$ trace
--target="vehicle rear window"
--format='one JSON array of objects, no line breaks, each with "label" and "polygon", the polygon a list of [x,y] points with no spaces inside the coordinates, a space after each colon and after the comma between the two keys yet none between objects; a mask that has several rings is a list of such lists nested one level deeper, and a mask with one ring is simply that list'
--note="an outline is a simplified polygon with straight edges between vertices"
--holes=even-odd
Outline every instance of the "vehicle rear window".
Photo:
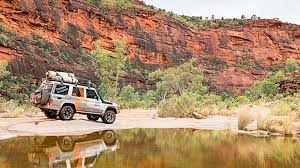
[{"label": "vehicle rear window", "polygon": [[54,84],[48,84],[46,87],[46,88],[48,91],[48,93],[52,93],[51,92],[53,85]]},{"label": "vehicle rear window", "polygon": [[98,97],[95,91],[90,89],[86,89],[87,94],[87,98],[94,99],[98,99]]},{"label": "vehicle rear window", "polygon": [[84,98],[84,88],[77,87],[73,87],[72,96],[80,97]]},{"label": "vehicle rear window", "polygon": [[38,89],[42,90],[46,90],[50,93],[52,89],[53,85],[54,84],[41,84],[40,88]]},{"label": "vehicle rear window", "polygon": [[56,85],[56,86],[54,94],[64,95],[68,95],[69,87],[68,85],[58,84],[60,85]]}]

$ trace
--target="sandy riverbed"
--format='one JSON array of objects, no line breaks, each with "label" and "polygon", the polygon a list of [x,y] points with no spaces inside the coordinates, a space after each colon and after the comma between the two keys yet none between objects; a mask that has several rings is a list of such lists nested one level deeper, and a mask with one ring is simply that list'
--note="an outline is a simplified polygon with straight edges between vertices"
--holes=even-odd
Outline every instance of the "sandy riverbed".
[{"label": "sandy riverbed", "polygon": [[4,139],[19,136],[26,136],[41,135],[45,136],[56,135],[73,135],[89,133],[101,130],[110,129],[120,129],[143,128],[189,128],[211,130],[237,130],[237,117],[232,117],[216,116],[201,120],[197,119],[159,118],[156,110],[124,110],[119,114],[117,115],[117,119],[114,124],[109,125],[105,124],[100,120],[99,122],[87,121],[86,116],[77,114],[74,116],[74,120],[70,121],[65,121],[50,119],[48,119],[42,116],[36,117],[26,117],[11,119],[4,118],[0,118],[0,139]]}]

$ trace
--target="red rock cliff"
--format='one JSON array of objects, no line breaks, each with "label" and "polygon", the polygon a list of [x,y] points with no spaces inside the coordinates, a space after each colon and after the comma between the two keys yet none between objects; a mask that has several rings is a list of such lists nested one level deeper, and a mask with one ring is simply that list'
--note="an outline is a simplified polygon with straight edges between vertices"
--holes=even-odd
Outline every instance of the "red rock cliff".
[{"label": "red rock cliff", "polygon": [[[173,65],[193,57],[198,58],[200,63],[204,65],[206,69],[205,73],[213,89],[240,94],[256,81],[264,78],[268,72],[265,68],[280,63],[290,57],[295,57],[300,64],[300,29],[299,25],[288,24],[273,20],[248,20],[242,25],[229,28],[215,28],[203,30],[197,30],[162,13],[140,9],[129,8],[119,12],[112,10],[108,12],[104,12],[93,6],[74,0],[57,0],[54,4],[47,0],[6,0],[0,2],[0,20],[3,24],[1,31],[2,35],[0,39],[0,60],[11,60],[10,69],[14,74],[20,75],[29,73],[41,78],[47,70],[54,69],[74,72],[84,77],[94,78],[91,58],[83,56],[82,49],[92,49],[96,41],[101,41],[101,47],[114,51],[113,40],[122,39],[127,42],[127,55],[129,59],[146,68],[154,68],[167,65]],[[146,79],[134,79],[143,83]]]}]

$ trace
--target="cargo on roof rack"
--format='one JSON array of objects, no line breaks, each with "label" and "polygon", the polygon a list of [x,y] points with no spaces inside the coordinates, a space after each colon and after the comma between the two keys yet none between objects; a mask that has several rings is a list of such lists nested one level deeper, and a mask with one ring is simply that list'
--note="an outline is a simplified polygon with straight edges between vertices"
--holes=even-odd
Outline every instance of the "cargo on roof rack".
[{"label": "cargo on roof rack", "polygon": [[66,83],[79,85],[86,86],[90,87],[94,85],[94,84],[89,81],[90,80],[74,77],[76,76],[72,73],[60,72],[52,71],[48,71],[46,74],[46,80],[53,81],[61,82]]}]

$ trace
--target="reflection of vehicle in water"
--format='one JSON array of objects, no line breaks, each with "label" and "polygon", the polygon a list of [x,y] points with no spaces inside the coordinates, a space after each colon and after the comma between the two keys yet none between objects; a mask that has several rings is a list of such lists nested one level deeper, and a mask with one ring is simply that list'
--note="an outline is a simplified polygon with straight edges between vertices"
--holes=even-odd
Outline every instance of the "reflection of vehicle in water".
[{"label": "reflection of vehicle in water", "polygon": [[37,145],[35,151],[28,154],[29,160],[37,167],[48,167],[52,168],[65,167],[70,168],[76,167],[81,168],[92,167],[100,155],[106,152],[111,152],[115,151],[119,148],[119,144],[114,131],[108,130],[110,131],[105,131],[94,133],[88,135],[76,136],[50,137],[46,137],[42,140],[37,140],[38,145]]}]

